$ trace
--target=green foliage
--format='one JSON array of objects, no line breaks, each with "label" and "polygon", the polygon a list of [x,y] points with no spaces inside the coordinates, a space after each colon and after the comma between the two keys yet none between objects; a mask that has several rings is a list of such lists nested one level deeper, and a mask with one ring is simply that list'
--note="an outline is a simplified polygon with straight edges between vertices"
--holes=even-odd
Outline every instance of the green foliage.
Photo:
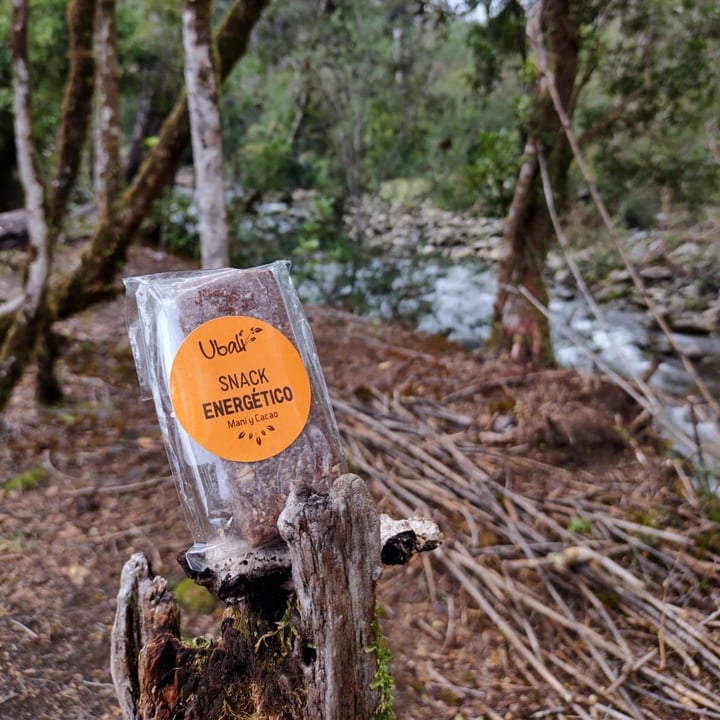
[{"label": "green foliage", "polygon": [[336,260],[342,259],[342,252],[341,245],[338,241],[341,237],[342,227],[337,205],[332,197],[325,195],[317,195],[312,199],[310,213],[300,226],[296,247],[292,253],[296,255],[309,255],[318,250],[324,250],[328,258]]},{"label": "green foliage", "polygon": [[[643,226],[656,221],[642,212],[643,195],[653,194],[657,197],[661,188],[668,191],[673,202],[693,207],[718,200],[720,168],[717,157],[708,151],[708,130],[716,117],[720,83],[720,13],[717,3],[711,1],[672,3],[667,0],[654,0],[646,3],[619,3],[623,13],[597,35],[598,61],[597,79],[589,88],[593,93],[579,109],[578,124],[587,136],[595,138],[594,161],[599,174],[599,186],[610,206],[620,211],[628,223]],[[607,126],[607,117],[618,118],[611,126]],[[634,200],[639,188],[641,196]]]},{"label": "green foliage", "polygon": [[39,467],[33,467],[11,478],[0,485],[1,489],[7,492],[12,492],[21,493],[36,487],[47,479],[49,474],[45,468]]},{"label": "green foliage", "polygon": [[[180,6],[173,0],[127,0],[118,3],[117,12],[119,62],[121,74],[123,128],[127,135],[131,132],[139,95],[155,86],[163,88],[166,95],[173,96],[182,85],[182,67]],[[47,177],[53,167],[55,144],[68,65],[68,31],[66,21],[67,0],[32,0],[30,6],[29,37],[30,71],[34,137],[42,170]],[[10,142],[12,135],[11,54],[9,41],[11,10],[10,0],[0,0],[0,89],[0,157],[5,158],[3,150]]]},{"label": "green foliage", "polygon": [[494,12],[485,23],[474,23],[468,33],[467,41],[472,50],[475,60],[472,78],[473,86],[487,97],[501,81],[509,57],[519,59],[520,64],[524,63],[527,55],[525,26],[526,22],[525,11],[521,3],[516,0],[502,0]]},{"label": "green foliage", "polygon": [[196,259],[200,259],[200,246],[199,223],[196,205],[191,192],[181,189],[175,189],[168,194],[167,198],[157,203],[154,209],[154,214],[157,218],[156,222],[160,225],[161,231],[162,244],[167,251],[180,256]]},{"label": "green foliage", "polygon": [[249,141],[239,150],[238,157],[242,170],[241,177],[243,186],[251,189],[263,195],[269,192],[285,192],[289,188],[303,186],[303,167],[285,138],[275,137],[262,138],[262,129],[257,127],[260,137],[255,139],[251,130],[249,134]]},{"label": "green foliage", "polygon": [[594,527],[591,521],[586,518],[579,516],[573,516],[568,522],[567,528],[569,532],[586,535],[592,533]]},{"label": "green foliage", "polygon": [[142,79],[142,73],[155,68],[162,63],[170,63],[182,72],[182,43],[181,6],[172,0],[125,0],[117,5],[117,25],[119,61],[125,79]]},{"label": "green foliage", "polygon": [[132,134],[138,108],[144,103],[148,103],[150,114],[161,118],[169,109],[183,84],[183,71],[181,5],[173,0],[125,0],[117,5],[118,62],[120,70],[121,102],[121,121],[123,130],[127,138]]},{"label": "green foliage", "polygon": [[[463,40],[467,28],[459,23],[433,27],[430,16],[414,12],[406,3],[358,4],[346,0],[334,3],[330,12],[318,20],[317,5],[306,0],[293,4],[272,6],[258,30],[258,53],[229,84],[224,102],[227,158],[235,181],[243,187],[275,190],[309,186],[340,201],[375,192],[385,180],[401,177],[427,177],[438,187],[454,188],[469,146],[478,131],[489,128],[478,117],[479,102],[468,82],[470,53]],[[394,33],[402,37],[401,50],[394,47]],[[271,150],[264,151],[258,146],[268,144]]]},{"label": "green foliage", "polygon": [[[68,34],[65,18],[66,0],[34,0],[30,5],[30,17],[28,37],[30,65],[30,79],[33,95],[33,122],[39,158],[43,161],[45,171],[49,170],[53,144],[59,116],[67,66],[67,48]],[[12,13],[10,0],[0,0],[0,89],[0,147],[9,145],[13,133],[12,122],[11,64],[10,25]]]},{"label": "green foliage", "polygon": [[468,190],[476,197],[485,213],[497,216],[504,216],[512,199],[515,183],[520,163],[520,150],[516,133],[503,130],[495,132],[485,131],[480,133],[475,144],[470,148],[468,163],[463,172],[464,182]]},{"label": "green foliage", "polygon": [[[660,0],[639,3],[628,0],[607,0],[602,3],[573,4],[569,11],[578,28],[579,57],[573,125],[597,173],[598,186],[610,207],[621,214],[628,224],[644,227],[656,223],[657,202],[661,189],[668,192],[671,201],[691,208],[719,201],[720,165],[716,152],[707,152],[720,98],[720,7],[711,0],[697,2]],[[473,27],[467,37],[474,56],[473,84],[493,105],[491,91],[503,86],[512,74],[519,82],[512,95],[517,125],[525,129],[543,117],[535,118],[535,103],[529,91],[535,81],[535,69],[518,33],[523,23],[522,10],[511,0],[493,3],[489,22]],[[470,158],[467,171],[471,173],[475,158]]]},{"label": "green foliage", "polygon": [[[487,3],[468,0],[460,5],[488,7],[491,14],[487,22],[462,21],[428,3],[334,1],[320,17],[316,0],[300,0],[270,5],[254,36],[252,53],[228,79],[222,97],[225,162],[234,196],[233,223],[239,229],[234,255],[249,260],[290,252],[300,263],[324,248],[357,264],[363,253],[363,228],[348,242],[337,219],[363,195],[376,193],[388,180],[422,178],[434,202],[457,210],[473,206],[488,214],[504,214],[511,197],[524,132],[536,113],[531,90],[537,74],[525,41],[525,3],[509,0]],[[691,206],[719,200],[720,171],[712,136],[720,96],[720,6],[711,0],[604,1],[572,4],[573,22],[577,22],[580,55],[574,124],[597,173],[597,183],[611,207],[635,225],[655,222],[651,204],[663,188],[674,202]],[[173,0],[129,0],[118,4],[119,57],[121,72],[123,144],[127,147],[138,107],[150,98],[153,113],[161,118],[182,84],[181,6]],[[39,158],[50,168],[67,65],[66,0],[33,0],[30,31],[34,111]],[[262,196],[289,198],[295,188],[316,189],[332,209],[332,222],[319,207],[300,227],[271,239],[241,201],[252,191]],[[173,195],[162,210],[166,248],[196,257],[198,253],[197,227],[190,199]],[[0,159],[11,165],[12,129],[9,43],[0,43]],[[0,35],[9,36],[10,0],[0,0]],[[216,17],[229,4],[216,2]]]},{"label": "green foliage", "polygon": [[370,688],[378,691],[378,703],[370,720],[394,720],[396,717],[394,709],[393,682],[389,667],[392,658],[392,654],[385,641],[380,622],[382,611],[380,606],[376,605],[375,614],[371,623],[371,629],[373,633],[373,643],[364,650],[368,652],[376,653],[377,667],[374,679]]}]

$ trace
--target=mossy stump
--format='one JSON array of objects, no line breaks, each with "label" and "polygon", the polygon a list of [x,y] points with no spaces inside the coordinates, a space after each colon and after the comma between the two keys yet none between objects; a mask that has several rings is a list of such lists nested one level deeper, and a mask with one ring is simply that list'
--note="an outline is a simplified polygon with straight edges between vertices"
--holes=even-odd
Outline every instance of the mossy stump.
[{"label": "mossy stump", "polygon": [[239,559],[233,568],[244,568],[245,574],[193,573],[181,557],[186,574],[227,603],[218,636],[188,643],[181,640],[178,606],[164,579],[153,574],[145,555],[136,554],[124,566],[112,639],[112,673],[125,720],[227,720],[238,718],[258,720],[368,720],[378,716],[377,653],[368,651],[377,645],[375,590],[383,562],[407,562],[415,552],[433,549],[442,540],[436,525],[421,519],[394,521],[378,514],[363,480],[349,473],[337,479],[328,494],[318,494],[304,487],[291,494],[277,524],[285,545],[271,549],[268,558]]}]

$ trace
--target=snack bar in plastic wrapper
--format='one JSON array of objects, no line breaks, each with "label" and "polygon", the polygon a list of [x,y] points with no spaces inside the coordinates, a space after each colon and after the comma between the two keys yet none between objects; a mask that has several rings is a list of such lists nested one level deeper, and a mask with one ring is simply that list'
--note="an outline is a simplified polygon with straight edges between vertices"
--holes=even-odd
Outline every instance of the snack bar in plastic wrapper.
[{"label": "snack bar in plastic wrapper", "polygon": [[233,555],[280,542],[276,523],[292,488],[305,484],[322,493],[346,470],[339,435],[309,324],[292,283],[286,260],[250,269],[227,269],[154,274],[125,278],[129,335],[143,397],[153,398],[171,468],[195,543],[185,556],[191,569],[198,571],[220,566]]}]

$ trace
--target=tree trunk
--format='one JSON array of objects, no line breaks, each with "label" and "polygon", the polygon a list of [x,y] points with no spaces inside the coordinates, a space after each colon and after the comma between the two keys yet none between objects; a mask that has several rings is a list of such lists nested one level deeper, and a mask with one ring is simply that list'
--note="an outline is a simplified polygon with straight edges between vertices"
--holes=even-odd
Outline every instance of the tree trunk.
[{"label": "tree trunk", "polygon": [[95,0],[72,0],[67,6],[67,20],[69,36],[69,67],[61,114],[61,120],[56,143],[57,151],[55,171],[50,198],[48,225],[58,232],[63,221],[71,191],[75,185],[81,162],[83,148],[91,121],[94,88],[93,23],[95,11]]},{"label": "tree trunk", "polygon": [[[270,565],[262,562],[232,583],[211,573],[193,574],[183,562],[186,573],[216,593],[224,587],[222,598],[230,603],[221,623],[221,636],[198,645],[181,643],[177,607],[163,580],[154,576],[143,556],[135,555],[124,567],[112,640],[112,673],[125,720],[155,720],[160,718],[218,720],[229,717],[252,717],[261,720],[367,720],[372,717],[394,717],[375,687],[379,656],[378,624],[375,614],[375,585],[379,576],[381,558],[405,563],[414,552],[434,549],[442,539],[435,524],[420,520],[394,522],[378,514],[364,482],[354,474],[338,477],[327,496],[300,489],[289,498],[277,525],[287,544],[286,555],[274,553]],[[242,557],[234,567],[247,567]],[[400,545],[410,552],[397,552]]]},{"label": "tree trunk", "polygon": [[532,206],[538,201],[537,192],[538,161],[536,144],[533,138],[528,138],[526,144],[514,195],[505,220],[503,232],[503,248],[498,267],[498,286],[494,308],[494,320],[491,344],[516,362],[528,361],[539,364],[550,364],[552,360],[549,323],[546,317],[535,309],[525,298],[518,294],[518,288],[524,287],[543,305],[547,305],[548,298],[543,279],[544,259],[547,253],[548,239],[539,226],[542,208]]},{"label": "tree trunk", "polygon": [[228,232],[223,171],[222,144],[218,91],[213,56],[211,24],[211,0],[185,0],[183,15],[183,40],[185,64],[185,73],[192,141],[196,196],[198,204],[202,268],[219,268],[229,266]]},{"label": "tree trunk", "polygon": [[[537,163],[537,153],[541,151],[546,158],[557,207],[562,211],[567,206],[567,177],[572,157],[568,143],[546,88],[541,80],[537,80],[532,92],[534,112],[514,196],[505,222],[502,253],[498,269],[498,288],[494,305],[493,326],[490,343],[493,349],[520,362],[548,365],[554,362],[548,317],[518,292],[523,289],[541,305],[547,308],[548,298],[544,277],[545,262],[553,241],[550,217],[544,201]],[[552,63],[560,96],[566,108],[573,94],[580,42],[577,26],[568,0],[540,0],[528,15],[527,32],[535,52],[546,48]]]},{"label": "tree trunk", "polygon": [[116,0],[98,0],[95,19],[95,52],[97,60],[96,76],[97,98],[97,105],[94,141],[94,168],[93,172],[95,203],[98,215],[101,216],[107,213],[119,190],[121,177],[120,158],[119,74],[117,56]]},{"label": "tree trunk", "polygon": [[328,496],[314,495],[306,490],[291,495],[278,523],[283,538],[288,543],[299,618],[299,631],[306,682],[305,718],[331,718],[339,720],[363,720],[370,717],[377,704],[377,694],[371,687],[377,668],[377,658],[367,651],[373,644],[373,621],[375,609],[375,584],[380,575],[380,523],[374,503],[362,479],[347,474],[335,482]]},{"label": "tree trunk", "polygon": [[48,274],[50,261],[48,231],[45,214],[45,191],[35,161],[35,151],[32,127],[30,86],[27,42],[29,6],[28,0],[13,0],[12,35],[13,67],[13,96],[14,130],[19,172],[24,191],[29,244],[31,248],[25,293],[28,311],[33,314],[40,304]]},{"label": "tree trunk", "polygon": [[[64,92],[60,126],[56,143],[57,153],[54,177],[52,181],[47,218],[49,233],[49,251],[52,256],[56,239],[62,228],[71,192],[76,183],[84,146],[91,120],[94,88],[93,23],[95,0],[72,0],[67,7],[67,21],[69,37],[69,70]],[[55,363],[57,352],[57,339],[53,334],[55,307],[52,302],[46,302],[41,310],[37,330],[36,348],[38,361],[35,390],[36,399],[42,404],[51,404],[60,400],[63,394],[61,385],[55,374]]]},{"label": "tree trunk", "polygon": [[45,191],[34,160],[35,152],[32,128],[30,87],[27,38],[28,28],[29,0],[13,0],[12,13],[12,58],[14,131],[19,172],[25,196],[28,237],[28,257],[22,302],[14,314],[12,322],[0,349],[0,409],[5,405],[13,388],[18,381],[35,345],[42,310],[45,305],[51,264],[51,240],[45,212]]}]

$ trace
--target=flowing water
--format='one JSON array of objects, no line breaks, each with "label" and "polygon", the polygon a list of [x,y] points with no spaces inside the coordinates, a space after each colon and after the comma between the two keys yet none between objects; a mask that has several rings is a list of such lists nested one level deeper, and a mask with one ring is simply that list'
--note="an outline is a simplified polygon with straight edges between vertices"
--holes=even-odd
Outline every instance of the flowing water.
[{"label": "flowing water", "polygon": [[[320,252],[298,258],[294,274],[301,298],[307,303],[340,304],[366,316],[398,321],[429,333],[438,333],[469,348],[480,347],[488,338],[497,283],[495,273],[502,230],[502,220],[446,212],[425,204],[403,209],[372,201],[362,215],[366,222],[364,248],[372,256],[356,268],[329,259]],[[692,410],[688,398],[699,394],[681,361],[670,350],[670,343],[650,321],[648,311],[634,304],[625,291],[602,305],[603,318],[596,318],[575,289],[557,278],[568,270],[562,259],[553,258],[555,270],[550,285],[549,315],[556,359],[562,366],[586,372],[598,369],[622,382],[628,379],[636,381],[650,372],[644,406],[649,408],[677,452],[711,466],[720,466],[720,430],[706,403],[694,400]],[[691,235],[676,247],[660,232],[637,232],[628,238],[628,250],[646,280],[661,294],[660,303],[671,307],[673,300],[703,299],[703,283],[714,288],[720,256],[711,238],[715,226],[696,239]],[[674,339],[692,361],[714,398],[720,398],[720,296],[710,301],[716,317],[694,334],[675,333]],[[239,228],[239,236],[260,232],[271,248],[283,235],[296,233],[310,215],[307,207],[272,203],[262,206],[252,226]],[[610,283],[629,283],[628,274],[621,269],[609,272]],[[695,273],[677,271],[697,267]],[[662,290],[662,281],[673,281]],[[697,331],[704,325],[692,323]]]},{"label": "flowing water", "polygon": [[[668,352],[668,342],[658,330],[648,325],[648,313],[636,308],[610,305],[603,307],[602,321],[595,317],[585,302],[560,287],[552,289],[549,310],[556,360],[563,366],[585,372],[599,369],[626,379],[640,377],[657,365],[648,382],[653,397],[660,398],[655,413],[665,414],[662,428],[677,451],[684,455],[694,455],[694,439],[700,437],[704,462],[720,462],[720,436],[716,420],[708,418],[704,420],[701,402],[691,411],[687,398],[698,393],[679,359]],[[497,282],[489,263],[464,260],[455,264],[428,256],[420,259],[377,259],[356,273],[353,284],[348,283],[344,268],[336,263],[318,263],[315,268],[315,280],[306,280],[300,284],[300,294],[306,302],[345,300],[354,304],[360,299],[364,315],[391,320],[400,320],[428,333],[438,333],[469,348],[481,346],[488,337]],[[675,339],[692,359],[699,373],[715,397],[720,397],[720,339],[712,336],[674,334]]]}]

